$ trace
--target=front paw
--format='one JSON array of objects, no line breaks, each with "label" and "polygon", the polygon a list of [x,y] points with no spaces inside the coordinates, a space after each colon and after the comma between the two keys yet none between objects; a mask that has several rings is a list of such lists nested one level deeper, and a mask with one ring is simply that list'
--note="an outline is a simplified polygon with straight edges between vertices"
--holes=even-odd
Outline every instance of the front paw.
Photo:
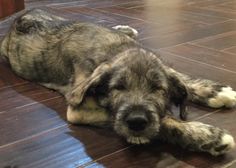
[{"label": "front paw", "polygon": [[214,141],[204,144],[200,147],[201,150],[209,153],[215,156],[221,155],[224,154],[230,150],[234,148],[235,145],[234,138],[230,135],[226,133],[223,133],[219,138]]},{"label": "front paw", "polygon": [[96,101],[93,97],[85,97],[83,102],[82,103],[82,104],[75,106],[68,105],[67,112],[67,119],[70,123],[75,124],[85,124],[96,125],[100,125],[109,121],[109,114],[106,110],[105,108],[98,106],[97,102]]},{"label": "front paw", "polygon": [[219,90],[221,91],[218,91],[214,97],[210,98],[209,97],[208,104],[209,106],[215,108],[225,107],[230,108],[235,107],[236,103],[236,91],[235,91],[230,87],[223,87]]}]

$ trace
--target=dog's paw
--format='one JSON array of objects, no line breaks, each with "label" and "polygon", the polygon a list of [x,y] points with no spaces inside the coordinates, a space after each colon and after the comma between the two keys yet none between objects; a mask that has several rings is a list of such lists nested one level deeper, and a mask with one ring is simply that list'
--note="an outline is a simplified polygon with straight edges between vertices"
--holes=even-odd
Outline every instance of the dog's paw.
[{"label": "dog's paw", "polygon": [[218,91],[216,95],[208,100],[208,104],[210,107],[217,108],[224,107],[231,108],[236,106],[236,91],[235,91],[230,87],[222,87],[220,91]]},{"label": "dog's paw", "polygon": [[170,143],[177,144],[189,150],[193,151],[206,152],[211,154],[215,156],[223,154],[234,148],[235,144],[234,139],[229,133],[229,132],[223,129],[199,122],[194,121],[186,122],[174,119],[174,118],[169,117],[165,117],[162,121],[162,126],[159,133],[161,139],[170,142]]},{"label": "dog's paw", "polygon": [[234,138],[230,135],[226,133],[223,133],[221,137],[216,142],[214,141],[203,145],[199,148],[203,151],[208,152],[213,155],[216,156],[224,154],[230,150],[234,148],[235,145]]},{"label": "dog's paw", "polygon": [[119,25],[112,27],[112,28],[122,32],[132,37],[137,37],[138,35],[138,31],[135,29],[127,25]]}]

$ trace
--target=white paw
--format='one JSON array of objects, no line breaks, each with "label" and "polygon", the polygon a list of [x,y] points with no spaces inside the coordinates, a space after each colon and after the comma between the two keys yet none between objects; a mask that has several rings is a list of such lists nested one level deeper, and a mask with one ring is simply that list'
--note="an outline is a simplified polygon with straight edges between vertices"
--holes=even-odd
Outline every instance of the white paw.
[{"label": "white paw", "polygon": [[228,145],[228,149],[233,149],[235,146],[234,138],[230,135],[229,134],[225,134],[222,138],[222,145]]},{"label": "white paw", "polygon": [[118,30],[124,29],[125,31],[125,29],[130,30],[133,32],[134,36],[138,36],[138,31],[135,29],[127,25],[118,25],[111,28]]},{"label": "white paw", "polygon": [[235,144],[234,139],[231,135],[227,134],[224,134],[221,138],[220,144],[219,144],[210,150],[209,151],[211,154],[215,156],[220,155],[227,153],[227,152],[235,147]]},{"label": "white paw", "polygon": [[220,92],[218,92],[216,96],[212,98],[209,99],[208,104],[211,107],[215,108],[219,108],[224,106],[230,108],[234,107],[236,104],[236,91],[235,91],[230,87],[223,87]]}]

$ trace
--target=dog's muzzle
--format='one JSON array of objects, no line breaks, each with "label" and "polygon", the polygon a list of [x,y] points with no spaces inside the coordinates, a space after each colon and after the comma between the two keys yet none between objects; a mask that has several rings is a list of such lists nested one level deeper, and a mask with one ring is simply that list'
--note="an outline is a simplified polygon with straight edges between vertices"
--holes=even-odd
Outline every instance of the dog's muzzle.
[{"label": "dog's muzzle", "polygon": [[115,123],[114,124],[114,128],[117,133],[125,137],[128,142],[134,144],[142,144],[149,143],[151,139],[152,139],[158,134],[160,125],[159,120],[159,116],[154,106],[150,105],[136,105],[124,104],[124,105],[120,107],[117,114],[116,115]]},{"label": "dog's muzzle", "polygon": [[145,130],[145,129],[147,126],[149,122],[148,116],[147,115],[145,111],[143,111],[137,110],[139,111],[134,111],[130,112],[127,116],[125,116],[124,120],[130,130],[135,131],[141,131]]}]

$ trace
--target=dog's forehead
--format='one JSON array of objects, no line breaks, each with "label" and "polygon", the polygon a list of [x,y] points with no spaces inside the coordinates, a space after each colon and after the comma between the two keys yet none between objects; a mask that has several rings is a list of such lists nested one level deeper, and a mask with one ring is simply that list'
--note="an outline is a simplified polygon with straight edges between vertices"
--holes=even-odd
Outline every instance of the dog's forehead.
[{"label": "dog's forehead", "polygon": [[163,69],[158,68],[158,66],[150,67],[144,66],[146,67],[138,66],[123,66],[125,67],[121,67],[115,71],[114,72],[110,81],[110,86],[120,84],[132,86],[137,86],[141,85],[144,86],[146,85],[148,90],[148,86],[147,85],[157,84],[161,86],[165,84],[166,86],[166,80],[165,73],[161,70]]},{"label": "dog's forehead", "polygon": [[163,75],[164,72],[162,66],[158,60],[156,59],[155,59],[149,55],[136,55],[136,57],[131,57],[134,59],[128,59],[116,69],[116,74],[118,74],[124,76],[133,75],[139,77],[153,78],[155,77],[157,78]]},{"label": "dog's forehead", "polygon": [[113,68],[112,79],[111,77],[110,85],[116,85],[120,83],[131,85],[135,82],[135,83],[144,85],[148,85],[152,82],[159,82],[160,84],[165,81],[166,77],[165,76],[165,72],[161,62],[157,57],[157,56],[150,52],[146,51],[142,49],[143,50],[132,50],[128,52],[127,52],[120,58],[116,62],[116,63]]},{"label": "dog's forehead", "polygon": [[159,59],[154,54],[145,52],[140,52],[140,51],[138,52],[133,52],[124,56],[124,58],[120,59],[119,60],[114,67],[115,67],[115,71],[118,75],[119,72],[120,74],[125,73],[135,73],[139,75],[140,74],[144,75],[148,73],[150,70],[157,73],[163,71],[163,68],[161,63]]}]

